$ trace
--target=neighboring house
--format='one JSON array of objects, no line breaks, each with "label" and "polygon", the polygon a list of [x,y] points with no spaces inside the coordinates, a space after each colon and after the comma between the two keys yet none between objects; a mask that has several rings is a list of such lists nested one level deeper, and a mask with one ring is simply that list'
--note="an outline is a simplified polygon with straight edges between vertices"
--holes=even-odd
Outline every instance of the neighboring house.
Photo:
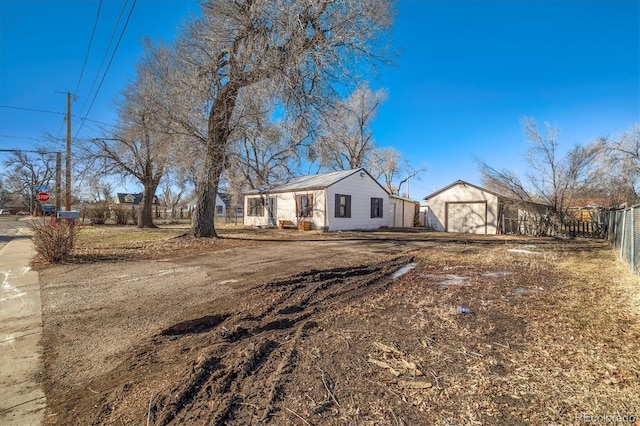
[{"label": "neighboring house", "polygon": [[[227,206],[222,197],[221,198],[222,193],[217,193],[216,196],[215,208],[214,217],[224,217],[227,213]],[[197,201],[196,197],[186,204],[186,207],[189,213],[193,212],[196,206]]]},{"label": "neighboring house", "polygon": [[511,233],[535,233],[534,229],[544,215],[545,211],[545,206],[533,203],[524,203],[507,198],[494,192],[466,182],[459,180],[425,197],[420,209],[424,214],[424,226],[437,231],[484,234]]},{"label": "neighboring house", "polygon": [[[116,193],[115,204],[119,204],[136,206],[141,203],[143,197],[143,193],[130,194],[132,193]],[[154,196],[153,201],[153,205],[158,206],[159,204],[158,200],[156,196]]]},{"label": "neighboring house", "polygon": [[244,224],[252,226],[277,226],[280,221],[296,224],[306,222],[311,229],[334,231],[345,230],[371,230],[392,225],[392,217],[389,211],[390,203],[389,193],[363,168],[358,169],[298,177],[275,183],[268,187],[259,188],[246,192],[244,196]]},{"label": "neighboring house", "polygon": [[225,193],[219,192],[218,197],[223,201],[224,207],[226,212],[225,215],[228,220],[233,220],[237,219],[242,221],[243,213],[243,209],[242,200],[239,200],[239,202],[234,202],[234,197],[229,193]]},{"label": "neighboring house", "polygon": [[589,198],[587,199],[575,199],[571,201],[571,205],[566,210],[568,217],[575,220],[589,222],[597,222],[601,221],[603,213],[609,208],[616,207],[624,208],[626,206],[623,199],[603,199]]},{"label": "neighboring house", "polygon": [[394,195],[389,195],[389,201],[390,207],[389,211],[390,215],[390,227],[414,227],[417,221],[417,218],[419,213],[420,203],[416,201]]}]

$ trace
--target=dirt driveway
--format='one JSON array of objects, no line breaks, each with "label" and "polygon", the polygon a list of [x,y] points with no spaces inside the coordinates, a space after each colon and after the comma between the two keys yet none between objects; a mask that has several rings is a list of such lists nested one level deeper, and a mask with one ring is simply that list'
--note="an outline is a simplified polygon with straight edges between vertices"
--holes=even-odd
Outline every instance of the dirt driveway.
[{"label": "dirt driveway", "polygon": [[[549,403],[567,388],[553,389],[545,396],[544,383],[535,383],[535,374],[516,367],[538,351],[545,317],[551,321],[562,313],[552,311],[559,300],[569,297],[563,284],[570,281],[558,266],[558,258],[574,252],[607,257],[607,245],[536,240],[533,251],[521,241],[501,237],[455,240],[423,234],[356,234],[306,240],[265,238],[229,244],[209,253],[134,261],[103,262],[50,267],[41,270],[48,424],[349,424],[446,424],[450,421],[519,424],[532,405]],[[616,397],[637,389],[640,369],[636,362],[632,368],[613,371],[622,391]],[[542,380],[554,371],[556,351],[551,345],[537,362],[548,361]],[[639,336],[636,317],[621,330],[623,341],[637,349],[629,336]],[[473,305],[479,315],[458,315],[456,304]],[[529,373],[528,389],[510,392],[506,382],[520,384]],[[391,274],[408,265],[415,268],[396,280]],[[475,371],[482,379],[468,379],[469,371]],[[560,336],[569,332],[561,327],[553,335]],[[552,420],[546,411],[537,421]],[[455,384],[456,378],[466,378],[467,384]],[[537,313],[522,315],[522,307]]]},{"label": "dirt driveway", "polygon": [[41,272],[43,315],[46,319],[47,331],[60,330],[54,337],[56,350],[52,362],[57,384],[72,386],[80,380],[89,380],[106,371],[119,361],[116,355],[136,345],[145,337],[157,332],[180,320],[192,317],[202,303],[210,299],[227,298],[233,305],[234,295],[261,283],[315,269],[326,269],[361,264],[394,254],[409,251],[427,243],[398,244],[393,242],[367,239],[361,240],[276,241],[218,251],[213,254],[187,256],[182,258],[53,267]]}]

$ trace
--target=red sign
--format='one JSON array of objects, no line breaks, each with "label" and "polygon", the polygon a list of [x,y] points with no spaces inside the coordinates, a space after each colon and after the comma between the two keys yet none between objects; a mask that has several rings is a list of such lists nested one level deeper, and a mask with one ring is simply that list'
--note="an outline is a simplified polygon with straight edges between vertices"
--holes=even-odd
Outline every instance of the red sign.
[{"label": "red sign", "polygon": [[46,192],[39,192],[36,197],[38,201],[43,202],[45,202],[49,200],[50,198],[49,194]]}]

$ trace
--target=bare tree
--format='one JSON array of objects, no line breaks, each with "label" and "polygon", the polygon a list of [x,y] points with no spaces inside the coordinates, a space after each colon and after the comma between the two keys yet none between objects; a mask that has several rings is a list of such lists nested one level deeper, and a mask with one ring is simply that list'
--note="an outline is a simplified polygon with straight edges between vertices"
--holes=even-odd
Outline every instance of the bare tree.
[{"label": "bare tree", "polygon": [[615,138],[609,142],[610,149],[604,157],[602,163],[603,164],[601,176],[608,178],[606,182],[601,183],[605,188],[609,188],[611,197],[615,204],[626,203],[630,205],[634,204],[640,201],[640,124],[635,124]]},{"label": "bare tree", "polygon": [[196,189],[197,203],[192,220],[191,234],[197,237],[215,237],[214,216],[215,198],[221,176],[227,163],[226,158],[237,118],[237,105],[241,96],[245,96],[250,88],[258,84],[267,84],[282,111],[289,117],[307,114],[335,96],[333,86],[347,81],[363,68],[365,62],[384,58],[384,46],[374,44],[373,40],[384,34],[391,24],[392,19],[391,0],[356,1],[260,0],[219,0],[203,3],[202,17],[190,23],[175,47],[192,91],[202,94],[201,104],[207,111],[206,143],[198,148],[203,162]]},{"label": "bare tree", "polygon": [[167,183],[163,187],[162,192],[164,201],[166,205],[170,210],[170,219],[174,220],[178,218],[178,213],[177,209],[181,202],[186,191],[186,187],[184,186],[173,187]]},{"label": "bare tree", "polygon": [[113,197],[113,187],[111,183],[100,176],[94,176],[88,181],[88,186],[90,191],[90,195],[93,202],[109,202]]},{"label": "bare tree", "polygon": [[6,174],[7,190],[11,193],[18,194],[23,205],[29,206],[31,213],[35,208],[35,197],[38,187],[52,187],[56,175],[55,154],[44,149],[40,149],[33,153],[29,153],[22,151],[15,151],[3,162],[7,170]]},{"label": "bare tree", "polygon": [[4,207],[7,202],[8,202],[10,198],[10,194],[2,178],[0,178],[0,207]]},{"label": "bare tree", "polygon": [[88,144],[85,151],[85,158],[93,166],[98,165],[99,173],[133,179],[143,187],[143,194],[137,217],[137,227],[155,227],[153,220],[153,203],[156,191],[168,167],[172,146],[172,142],[176,139],[160,105],[165,96],[164,91],[168,66],[166,62],[158,60],[157,52],[150,48],[142,61],[137,65],[137,79],[128,84],[124,91],[118,108],[119,120],[108,137],[92,139]]},{"label": "bare tree", "polygon": [[556,226],[562,223],[568,209],[577,195],[584,193],[592,186],[594,173],[598,157],[604,148],[603,142],[598,140],[585,145],[577,145],[562,156],[559,152],[559,144],[557,138],[560,130],[555,126],[545,121],[545,134],[542,134],[535,119],[524,117],[522,121],[523,130],[529,146],[526,156],[529,167],[526,183],[522,181],[516,173],[505,169],[498,170],[479,160],[479,166],[483,182],[487,187],[512,198],[525,202],[538,202],[548,206],[551,223]]},{"label": "bare tree", "polygon": [[365,166],[376,179],[384,181],[383,186],[392,194],[398,195],[401,194],[402,185],[407,184],[411,178],[419,178],[420,174],[427,170],[426,165],[422,164],[418,169],[414,168],[406,159],[402,162],[402,154],[393,147],[378,149],[375,148]]},{"label": "bare tree", "polygon": [[477,159],[482,177],[481,178],[483,186],[492,191],[514,200],[519,200],[527,203],[531,203],[535,202],[525,184],[515,172],[507,169],[496,169],[479,159]]},{"label": "bare tree", "polygon": [[382,89],[373,91],[367,83],[362,83],[346,99],[338,101],[333,108],[323,119],[324,130],[316,142],[316,151],[321,167],[334,171],[354,169],[365,166],[375,149],[375,142],[371,126],[381,105],[387,99],[387,92]]},{"label": "bare tree", "polygon": [[259,187],[292,175],[292,170],[299,161],[299,151],[305,138],[296,137],[296,132],[289,128],[289,124],[285,120],[273,118],[276,113],[266,91],[252,91],[253,96],[245,96],[240,99],[238,107],[239,111],[236,129],[229,142],[228,166],[226,172],[227,181],[231,187],[239,190]]},{"label": "bare tree", "polygon": [[562,223],[567,208],[571,206],[572,202],[576,195],[588,188],[598,155],[604,147],[602,141],[598,140],[583,146],[578,144],[563,157],[559,157],[557,137],[559,131],[557,127],[545,121],[546,135],[542,136],[534,118],[524,118],[522,122],[526,138],[529,142],[529,150],[527,156],[531,170],[528,176],[536,194],[543,202],[549,206],[553,215]]}]

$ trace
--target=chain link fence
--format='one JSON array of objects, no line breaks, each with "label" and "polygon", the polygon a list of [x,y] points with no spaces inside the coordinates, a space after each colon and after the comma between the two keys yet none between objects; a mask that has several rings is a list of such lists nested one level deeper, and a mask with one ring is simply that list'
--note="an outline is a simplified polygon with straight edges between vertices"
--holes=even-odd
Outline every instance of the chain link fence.
[{"label": "chain link fence", "polygon": [[606,235],[607,238],[614,248],[619,256],[631,265],[632,269],[635,273],[640,273],[640,204],[623,210],[613,210],[605,213]]}]

